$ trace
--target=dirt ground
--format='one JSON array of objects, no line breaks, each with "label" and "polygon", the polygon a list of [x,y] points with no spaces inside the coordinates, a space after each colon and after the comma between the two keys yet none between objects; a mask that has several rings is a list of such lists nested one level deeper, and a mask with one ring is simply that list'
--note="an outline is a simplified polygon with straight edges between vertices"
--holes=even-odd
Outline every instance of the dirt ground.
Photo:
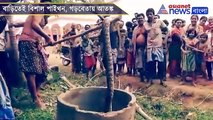
[{"label": "dirt ground", "polygon": [[[146,95],[154,97],[164,97],[168,99],[173,100],[178,103],[183,104],[186,108],[190,107],[197,107],[204,110],[209,109],[213,110],[213,81],[208,81],[201,78],[198,78],[197,86],[195,87],[190,84],[186,84],[182,85],[179,84],[180,79],[173,79],[167,78],[167,81],[165,82],[167,86],[166,88],[159,85],[159,80],[154,80],[154,85],[148,88],[146,86],[149,84],[140,82],[139,78],[137,77],[122,75],[123,76],[119,76],[120,81],[123,86],[129,85],[132,87],[133,91],[142,93],[142,95]],[[50,65],[58,65],[62,73],[69,75],[71,71],[71,65],[67,66],[63,66],[59,55],[54,53],[50,53],[49,61]]]}]

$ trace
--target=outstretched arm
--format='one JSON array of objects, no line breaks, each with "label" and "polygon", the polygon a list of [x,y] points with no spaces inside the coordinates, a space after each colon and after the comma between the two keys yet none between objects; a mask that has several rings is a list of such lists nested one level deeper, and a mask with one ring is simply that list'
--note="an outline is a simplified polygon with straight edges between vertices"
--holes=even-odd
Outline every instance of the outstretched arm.
[{"label": "outstretched arm", "polygon": [[24,23],[26,22],[22,22],[20,23],[12,23],[8,26],[11,27],[24,27]]},{"label": "outstretched arm", "polygon": [[43,37],[44,37],[47,42],[49,42],[47,41],[51,39],[43,30],[40,25],[40,23],[43,17],[39,16],[33,16],[32,27],[34,31]]},{"label": "outstretched arm", "polygon": [[182,53],[185,54],[188,52],[184,50],[184,45],[182,45],[181,48]]}]

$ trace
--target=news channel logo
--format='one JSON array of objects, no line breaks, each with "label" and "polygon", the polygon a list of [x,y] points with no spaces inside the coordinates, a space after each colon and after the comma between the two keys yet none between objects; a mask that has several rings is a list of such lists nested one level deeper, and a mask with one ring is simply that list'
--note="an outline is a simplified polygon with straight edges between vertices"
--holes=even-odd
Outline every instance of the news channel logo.
[{"label": "news channel logo", "polygon": [[176,5],[174,4],[168,5],[168,11],[166,8],[164,5],[165,4],[162,4],[158,12],[158,14],[178,14],[176,15],[185,14],[198,14],[202,15],[201,14],[205,15],[209,13],[209,11],[208,7],[195,7],[194,5],[192,8],[190,4],[186,4]]}]

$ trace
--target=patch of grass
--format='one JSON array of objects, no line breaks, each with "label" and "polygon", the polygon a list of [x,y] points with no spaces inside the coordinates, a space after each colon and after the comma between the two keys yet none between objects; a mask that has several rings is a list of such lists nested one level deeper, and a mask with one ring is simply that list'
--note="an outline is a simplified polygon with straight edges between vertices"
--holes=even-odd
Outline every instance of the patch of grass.
[{"label": "patch of grass", "polygon": [[17,109],[21,110],[21,113],[17,113],[16,118],[18,120],[54,120],[55,116],[56,109],[57,96],[63,92],[67,91],[68,89],[68,88],[64,82],[60,79],[60,74],[56,72],[51,72],[49,78],[46,83],[44,87],[43,85],[41,92],[42,94],[42,100],[44,101],[47,108],[46,110],[42,110],[36,109],[35,104],[34,104],[30,95],[27,89],[22,88],[16,89],[13,90],[13,96],[16,100],[16,102],[13,102],[13,107]]},{"label": "patch of grass", "polygon": [[54,113],[49,109],[45,110],[33,109],[27,109],[29,110],[25,110],[21,115],[16,117],[17,120],[53,120],[54,118]]},{"label": "patch of grass", "polygon": [[206,111],[194,110],[197,114],[197,119],[200,120],[212,120],[213,118],[213,111]]},{"label": "patch of grass", "polygon": [[[140,105],[147,114],[153,118],[157,120],[184,120],[188,113],[195,113],[197,117],[197,120],[212,120],[213,115],[213,111],[204,111],[197,109],[183,109],[185,108],[181,105],[177,103],[165,100],[161,98],[159,98],[145,97],[137,96],[137,100]],[[136,120],[144,120],[141,116],[137,114],[136,116]]]}]

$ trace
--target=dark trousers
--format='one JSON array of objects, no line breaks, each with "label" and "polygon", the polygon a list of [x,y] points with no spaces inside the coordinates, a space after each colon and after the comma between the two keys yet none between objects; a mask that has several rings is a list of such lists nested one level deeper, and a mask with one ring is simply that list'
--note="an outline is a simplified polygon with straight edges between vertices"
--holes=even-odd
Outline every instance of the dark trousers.
[{"label": "dark trousers", "polygon": [[[163,78],[166,79],[167,70],[166,72],[167,68],[167,63],[166,54],[164,52],[164,60],[162,64],[163,64],[163,72],[162,70],[163,74]],[[159,71],[156,76],[156,70],[155,72],[156,78],[159,78]],[[156,67],[156,63],[157,63],[156,61],[155,65]]]},{"label": "dark trousers", "polygon": [[207,60],[206,65],[208,77],[211,81],[212,78],[212,64],[213,62],[208,62]]},{"label": "dark trousers", "polygon": [[166,54],[164,54],[163,69],[163,77],[166,78],[166,74],[167,72],[166,73],[167,65],[167,61],[166,57],[167,59]]},{"label": "dark trousers", "polygon": [[79,47],[73,47],[72,50],[72,71],[75,73],[80,73],[81,69],[81,48]]},{"label": "dark trousers", "polygon": [[154,79],[156,74],[156,63],[158,63],[158,75],[160,76],[158,76],[160,80],[163,80],[164,74],[164,62],[155,61],[151,61],[147,63],[147,68],[146,66],[147,70],[147,79],[150,80]]},{"label": "dark trousers", "polygon": [[202,69],[203,55],[203,53],[196,53],[195,58],[196,66],[195,73],[198,75],[202,75],[202,71],[203,73]]},{"label": "dark trousers", "polygon": [[9,59],[7,55],[7,52],[0,52],[0,71],[2,75],[4,78],[9,90],[11,89],[12,84],[14,84],[16,84],[12,82],[14,81],[11,80],[9,67],[8,64]]}]

